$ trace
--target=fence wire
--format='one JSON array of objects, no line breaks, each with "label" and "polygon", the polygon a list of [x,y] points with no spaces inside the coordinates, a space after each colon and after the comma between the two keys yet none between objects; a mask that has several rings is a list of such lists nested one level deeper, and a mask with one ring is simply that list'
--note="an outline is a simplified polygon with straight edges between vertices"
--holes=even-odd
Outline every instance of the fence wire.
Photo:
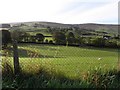
[{"label": "fence wire", "polygon": [[[119,70],[119,51],[117,47],[115,48],[110,44],[111,42],[108,43],[109,46],[109,44],[113,47],[103,47],[99,45],[97,46],[99,47],[91,46],[91,45],[87,43],[88,44],[77,43],[77,45],[74,41],[71,45],[70,42],[68,45],[68,40],[66,43],[64,42],[57,44],[53,42],[54,40],[48,43],[48,40],[46,44],[46,42],[27,42],[27,39],[26,41],[20,42],[17,43],[18,50],[14,50],[16,49],[12,47],[15,45],[8,45],[8,47],[4,49],[2,49],[2,47],[0,47],[0,56],[1,54],[0,64],[1,68],[0,69],[0,87],[5,86],[7,81],[5,80],[4,79],[5,82],[2,86],[2,74],[3,76],[3,80],[5,76],[12,78],[9,75],[15,74],[15,67],[14,69],[15,64],[14,60],[15,56],[15,52],[14,51],[18,52],[18,59],[20,67],[22,73],[30,75],[39,74],[41,74],[40,72],[43,72],[40,70],[43,70],[48,73],[50,73],[48,75],[55,75],[61,77],[72,79],[81,79],[82,77],[83,81],[86,77],[92,77],[92,79],[96,79],[96,77],[95,76],[100,73],[100,75],[103,75],[103,77],[99,76],[103,79],[104,82],[104,74],[105,76],[107,72],[112,71]],[[32,36],[31,38],[35,39],[36,36]],[[26,36],[24,37],[28,39],[28,36]],[[107,77],[108,82],[109,82],[109,81],[110,76],[108,79]],[[92,40],[88,38],[88,41]],[[99,44],[99,40],[98,38],[98,43],[96,44]],[[100,85],[96,84],[97,87]],[[98,84],[98,81],[94,82],[96,83],[97,82]],[[2,46],[1,42],[0,41],[1,46]],[[106,87],[108,84],[104,86]],[[46,74],[43,74],[43,75],[47,75]],[[73,38],[72,41],[74,40]],[[3,70],[3,75],[2,73]],[[94,74],[89,74],[92,73]],[[42,75],[40,76],[43,77]],[[13,86],[13,81],[12,84]]]},{"label": "fence wire", "polygon": [[[87,48],[80,47],[66,46],[52,45],[34,44],[30,44],[26,43],[28,44],[18,44],[18,49],[19,61],[22,69],[28,72],[33,72],[39,70],[39,69],[44,67],[45,68],[51,72],[56,71],[54,72],[59,72],[59,71],[65,74],[70,77],[75,77],[80,75],[80,73],[82,73],[86,72],[90,70],[96,69],[100,69],[103,71],[114,69],[118,68],[117,67],[118,59],[118,54],[117,50],[113,49],[109,49],[91,48],[87,47]],[[12,47],[10,47],[10,49],[6,51],[2,52],[4,53],[2,59],[3,57],[3,61],[6,60],[11,61],[9,62],[13,63],[13,54]]]}]

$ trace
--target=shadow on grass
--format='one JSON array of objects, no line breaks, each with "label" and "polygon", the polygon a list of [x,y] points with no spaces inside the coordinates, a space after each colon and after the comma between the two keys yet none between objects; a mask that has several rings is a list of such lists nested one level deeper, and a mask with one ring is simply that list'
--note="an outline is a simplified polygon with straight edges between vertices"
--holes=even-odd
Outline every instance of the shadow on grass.
[{"label": "shadow on grass", "polygon": [[[20,48],[18,50],[19,57],[28,58],[64,58],[66,57],[57,56],[43,55],[37,52],[30,50],[28,50]],[[5,49],[7,50],[0,55],[4,56],[13,57],[13,49],[11,48],[7,49]],[[7,51],[7,56],[6,54]]]},{"label": "shadow on grass", "polygon": [[83,79],[71,79],[66,77],[63,72],[55,73],[51,73],[44,69],[45,68],[40,67],[39,72],[33,74],[27,73],[21,70],[21,71],[18,76],[14,76],[13,70],[11,66],[11,65],[6,62],[3,67],[2,72],[3,75],[2,76],[3,81],[2,86],[4,88],[10,88],[17,89],[28,88],[26,89],[32,88],[32,90],[36,90],[38,88],[120,88],[120,72],[118,72],[115,70],[107,72],[103,74],[99,71],[93,71],[95,72],[85,74]]},{"label": "shadow on grass", "polygon": [[[78,47],[78,48],[90,49],[90,50],[100,50],[100,51],[108,51],[108,52],[118,52],[118,48],[108,48],[108,47],[95,47],[95,46],[86,46],[86,45],[83,45],[83,46],[74,46],[74,45],[73,46],[68,46],[68,47],[75,47],[75,48]],[[55,49],[55,48],[50,48],[50,47],[56,47],[56,46],[64,46],[64,45],[51,45],[51,44],[19,44],[19,45],[33,45],[34,48],[34,45],[38,45],[41,46],[41,49],[48,50],[49,49],[49,50],[58,50],[58,49]],[[46,47],[46,46],[50,46],[50,47]],[[45,47],[43,47],[44,45]],[[32,46],[31,47],[32,47]],[[60,50],[60,49],[59,50]]]}]

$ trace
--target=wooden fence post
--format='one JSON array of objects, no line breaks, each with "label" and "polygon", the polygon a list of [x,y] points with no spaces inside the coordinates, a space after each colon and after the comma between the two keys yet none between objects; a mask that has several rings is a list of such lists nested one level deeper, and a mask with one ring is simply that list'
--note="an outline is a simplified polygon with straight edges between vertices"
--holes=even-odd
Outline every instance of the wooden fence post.
[{"label": "wooden fence post", "polygon": [[14,74],[16,75],[20,73],[20,69],[19,62],[18,50],[17,41],[15,40],[13,40],[13,53],[14,65]]}]

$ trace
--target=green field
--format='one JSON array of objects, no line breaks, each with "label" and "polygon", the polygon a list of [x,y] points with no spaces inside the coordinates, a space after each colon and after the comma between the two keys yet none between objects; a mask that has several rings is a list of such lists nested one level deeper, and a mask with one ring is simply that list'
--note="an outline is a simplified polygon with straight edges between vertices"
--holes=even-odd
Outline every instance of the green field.
[{"label": "green field", "polygon": [[40,31],[36,31],[34,32],[26,32],[29,33],[31,35],[37,35],[35,34],[40,33],[44,35],[45,36],[53,36],[51,34],[46,32]]},{"label": "green field", "polygon": [[[26,33],[29,33],[31,35],[37,35],[35,34],[40,33],[44,35],[45,36],[53,36],[51,34],[43,30],[42,31],[38,30],[40,31],[36,31],[32,32],[34,31],[28,32]],[[51,39],[53,42],[53,38],[51,37],[45,37],[44,42],[47,40],[48,40],[48,43]],[[46,30],[46,29],[45,28],[45,30]]]},{"label": "green field", "polygon": [[[108,70],[112,70],[112,69],[117,67],[118,55],[118,50],[116,49],[97,48],[86,48],[80,47],[62,46],[42,45],[38,44],[34,45],[36,44],[31,45],[26,44],[22,45],[19,45],[19,49],[20,63],[22,68],[25,72],[32,73],[38,72],[39,68],[42,67],[43,67],[50,72],[59,72],[63,74],[67,77],[72,78],[81,78],[84,73],[89,71],[95,69],[97,70],[98,68],[102,70],[104,72]],[[11,51],[7,51],[9,52],[8,55],[10,57],[3,57],[3,61],[6,60],[8,60],[12,62],[12,53],[10,56]],[[101,58],[101,60],[98,60],[98,58]]]},{"label": "green field", "polygon": [[[4,44],[2,47],[3,50],[0,50],[0,54],[2,57],[2,62],[0,66],[1,66],[2,70],[2,88],[9,88],[17,90],[24,88],[31,88],[34,90],[36,90],[36,88],[106,88],[120,88],[120,68],[117,66],[119,65],[118,58],[118,51],[117,46],[120,46],[119,43],[118,37],[115,37],[119,34],[118,33],[114,33],[117,29],[117,24],[116,26],[112,25],[92,24],[84,24],[82,27],[82,24],[73,24],[69,25],[65,24],[53,23],[48,22],[38,23],[33,22],[26,24],[16,25],[9,29],[10,32],[17,30],[22,32],[17,32],[15,35],[19,38],[14,38],[14,34],[13,32],[13,36],[11,32],[12,39],[15,40],[20,40],[21,44],[19,42],[18,45],[18,50],[19,62],[15,62],[13,58],[18,55],[13,54],[15,48],[13,48],[13,43],[9,43],[7,47]],[[44,39],[43,43],[38,41],[40,40],[39,39],[34,37],[35,35],[39,33],[43,34],[45,38]],[[79,46],[66,46],[58,45],[57,41],[61,42],[64,41],[66,42],[66,45],[74,44],[77,45],[82,44]],[[99,45],[102,45],[110,48],[99,48],[98,49]],[[107,40],[108,39],[104,40],[106,36],[111,36],[111,38]],[[66,39],[65,41],[65,37],[63,40],[63,34],[65,34]],[[32,42],[30,41],[35,42],[32,44],[28,42]],[[18,36],[26,36],[22,38]],[[5,42],[3,44],[7,41],[9,40],[5,39]],[[93,44],[94,47],[89,46]],[[59,33],[53,33],[55,32],[61,32]],[[8,36],[6,35],[2,35],[6,38],[5,36]],[[70,41],[72,40],[76,41],[74,42]],[[70,32],[72,32],[71,36]],[[19,65],[20,63],[20,67],[19,69]],[[4,41],[3,37],[2,38]],[[35,41],[33,40],[36,39]],[[24,44],[21,43],[23,42]]]}]

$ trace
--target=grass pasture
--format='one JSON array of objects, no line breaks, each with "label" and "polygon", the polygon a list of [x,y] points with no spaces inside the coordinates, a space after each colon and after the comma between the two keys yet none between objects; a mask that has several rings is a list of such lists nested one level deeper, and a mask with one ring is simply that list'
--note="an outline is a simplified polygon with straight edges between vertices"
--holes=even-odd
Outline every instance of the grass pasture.
[{"label": "grass pasture", "polygon": [[[119,72],[116,71],[118,59],[118,51],[117,49],[97,48],[78,47],[62,46],[58,46],[38,44],[30,44],[32,45],[26,44],[20,44],[18,48],[20,65],[21,69],[22,70],[20,75],[14,78],[13,67],[13,59],[12,50],[10,49],[6,51],[3,51],[2,64],[2,72],[3,76],[2,77],[3,81],[2,86],[4,88],[12,88],[16,89],[23,88],[31,88],[36,90],[36,88],[97,88],[112,88],[116,88],[120,87],[120,83]],[[98,59],[101,58],[100,60]]]},{"label": "grass pasture", "polygon": [[35,34],[40,33],[44,35],[45,36],[53,36],[51,34],[46,32],[40,31],[33,31],[35,32],[31,31],[32,32],[28,31],[27,33],[29,33],[31,35],[37,35]]},{"label": "grass pasture", "polygon": [[[31,35],[35,35],[39,33],[43,34],[45,36],[44,43],[47,39],[48,41],[52,40],[53,41],[52,35],[49,33],[43,30],[41,31],[33,31],[35,32],[31,31],[32,32],[28,31],[27,33],[29,33]],[[52,36],[50,37],[45,37],[47,36]]]},{"label": "grass pasture", "polygon": [[[63,73],[66,77],[73,78],[79,78],[83,76],[81,75],[93,69],[102,68],[100,69],[104,72],[112,69],[117,68],[118,54],[117,49],[110,49],[102,48],[104,49],[98,48],[85,48],[81,47],[59,46],[42,45],[36,44],[38,45],[32,44],[34,45],[23,44],[25,45],[19,45],[19,49],[20,63],[23,70],[30,73],[35,73],[41,66],[45,68],[49,71],[52,72],[59,72]],[[8,60],[13,63],[11,55],[10,57],[7,57]],[[100,58],[101,58],[101,60],[97,60]]]}]

